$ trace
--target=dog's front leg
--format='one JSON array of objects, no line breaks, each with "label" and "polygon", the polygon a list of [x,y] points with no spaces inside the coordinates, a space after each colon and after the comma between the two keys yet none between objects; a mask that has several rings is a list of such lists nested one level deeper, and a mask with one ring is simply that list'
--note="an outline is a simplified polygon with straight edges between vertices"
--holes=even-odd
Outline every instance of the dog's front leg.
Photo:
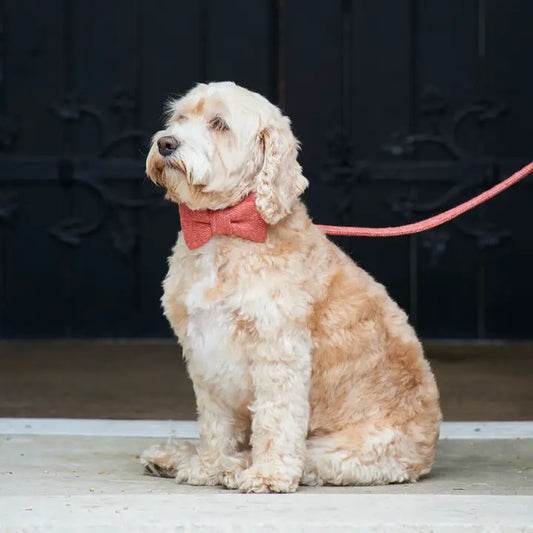
[{"label": "dog's front leg", "polygon": [[230,488],[238,488],[241,473],[249,465],[250,453],[237,451],[238,445],[238,437],[243,437],[235,432],[234,422],[227,408],[219,403],[219,399],[210,395],[209,388],[194,383],[194,387],[197,401],[199,417],[198,421],[200,437],[200,442],[196,445],[189,443],[169,443],[162,445],[153,445],[142,453],[141,462],[145,467],[145,471],[152,475],[175,478],[178,483],[187,483],[193,485],[215,485],[220,484]]},{"label": "dog's front leg", "polygon": [[199,416],[198,420],[200,441],[197,446],[197,453],[190,457],[189,461],[176,470],[176,478],[178,482],[196,485],[212,485],[223,484],[228,486],[232,468],[242,471],[244,467],[239,465],[237,450],[237,441],[233,426],[233,419],[226,407],[220,404],[220,399],[212,395],[209,388],[193,383],[196,397]]},{"label": "dog's front leg", "polygon": [[261,341],[251,358],[250,370],[255,399],[251,407],[252,415],[252,466],[243,472],[240,479],[240,490],[244,492],[295,492],[302,474],[305,455],[305,441],[308,428],[309,412],[309,389],[311,369],[311,342],[309,332],[292,328],[279,334],[270,335],[270,341]]}]

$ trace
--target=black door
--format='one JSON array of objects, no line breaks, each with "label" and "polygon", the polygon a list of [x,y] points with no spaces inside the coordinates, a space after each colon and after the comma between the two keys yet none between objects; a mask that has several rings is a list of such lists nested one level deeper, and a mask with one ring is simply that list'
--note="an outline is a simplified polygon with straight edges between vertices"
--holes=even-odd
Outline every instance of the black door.
[{"label": "black door", "polygon": [[[177,212],[144,177],[144,160],[150,135],[159,127],[164,100],[187,90],[197,81],[233,80],[272,99],[291,117],[295,132],[302,142],[301,162],[312,185],[305,198],[316,223],[389,226],[420,219],[457,204],[512,173],[532,158],[533,119],[533,38],[533,2],[526,0],[336,0],[218,1],[78,0],[0,0],[0,337],[146,337],[171,335],[158,307],[167,256],[178,231]],[[532,178],[453,223],[418,236],[389,239],[337,239],[341,246],[390,289],[423,336],[435,338],[532,338],[533,262]]]}]

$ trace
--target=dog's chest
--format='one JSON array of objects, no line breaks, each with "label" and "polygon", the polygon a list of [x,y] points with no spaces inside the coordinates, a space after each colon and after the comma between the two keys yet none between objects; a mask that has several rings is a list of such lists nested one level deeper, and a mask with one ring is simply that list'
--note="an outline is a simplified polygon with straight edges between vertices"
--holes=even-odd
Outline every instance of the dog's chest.
[{"label": "dog's chest", "polygon": [[201,255],[197,259],[195,266],[195,280],[184,294],[184,302],[187,312],[187,330],[185,338],[181,339],[188,357],[189,371],[193,379],[198,378],[215,386],[218,393],[226,397],[229,401],[244,394],[247,381],[247,365],[242,347],[238,345],[234,336],[235,330],[235,310],[231,309],[222,295],[213,295],[218,282],[214,259],[215,243],[211,242],[203,247]]}]

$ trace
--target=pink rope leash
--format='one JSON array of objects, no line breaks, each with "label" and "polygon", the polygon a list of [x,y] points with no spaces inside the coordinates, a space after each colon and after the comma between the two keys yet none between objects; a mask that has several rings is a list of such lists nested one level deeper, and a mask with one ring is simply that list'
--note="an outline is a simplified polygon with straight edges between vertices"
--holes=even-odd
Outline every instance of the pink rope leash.
[{"label": "pink rope leash", "polygon": [[473,198],[457,206],[432,217],[418,222],[400,226],[386,227],[382,228],[362,227],[352,227],[321,225],[317,225],[327,234],[341,236],[384,237],[406,235],[421,232],[435,227],[445,223],[455,218],[492,198],[518,182],[533,172],[533,161],[508,178]]}]

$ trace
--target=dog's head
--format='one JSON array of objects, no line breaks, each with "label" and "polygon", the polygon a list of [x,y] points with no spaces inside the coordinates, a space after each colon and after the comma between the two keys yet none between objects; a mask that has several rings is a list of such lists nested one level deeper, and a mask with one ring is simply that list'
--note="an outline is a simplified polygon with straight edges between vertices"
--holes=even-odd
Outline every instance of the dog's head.
[{"label": "dog's head", "polygon": [[298,143],[291,131],[289,119],[281,114],[280,110],[263,97],[228,81],[206,84],[199,84],[183,97],[170,103],[166,128],[154,135],[146,166],[147,175],[156,183],[165,187],[169,199],[186,204],[192,209],[221,209],[235,204],[249,194],[254,192],[258,209],[267,223],[274,224],[289,213],[292,205],[308,184],[297,161]]}]

